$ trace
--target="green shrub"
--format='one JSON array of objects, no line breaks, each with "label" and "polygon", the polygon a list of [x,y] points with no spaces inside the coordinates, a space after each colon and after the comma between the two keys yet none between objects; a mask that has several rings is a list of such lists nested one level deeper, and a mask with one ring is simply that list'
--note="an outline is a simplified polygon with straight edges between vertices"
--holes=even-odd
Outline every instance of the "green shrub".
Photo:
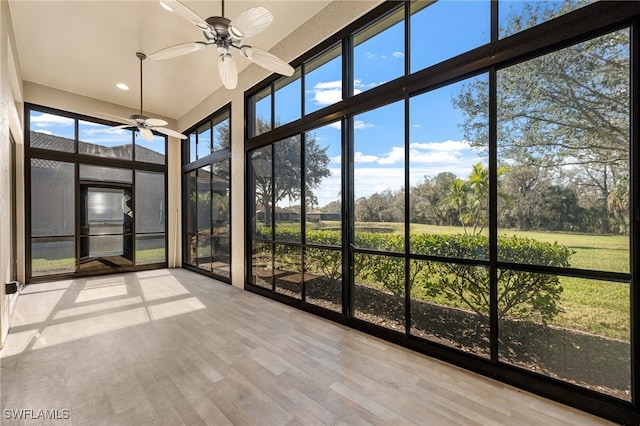
[{"label": "green shrub", "polygon": [[[488,267],[468,264],[414,260],[409,263],[408,288],[412,295],[418,291],[432,298],[440,298],[455,306],[464,306],[486,318],[489,314],[489,272]],[[505,269],[498,269],[498,313],[500,318],[513,316],[546,322],[554,318],[561,310],[559,305],[562,289],[558,276]],[[410,241],[411,252],[453,259],[489,260],[489,240],[487,236],[463,234],[425,234],[411,234]],[[560,267],[569,267],[569,258],[573,252],[565,246],[514,236],[499,236],[498,241],[498,258],[500,262]],[[358,279],[385,289],[400,297],[405,294],[405,258],[386,255],[356,254],[354,273]],[[342,251],[307,247],[306,269],[311,272],[319,272],[333,279],[339,279],[342,275]],[[405,254],[405,236],[398,234],[356,231],[354,237],[356,247]],[[340,247],[343,234],[338,230],[308,230],[306,234],[307,243]],[[290,241],[299,241],[299,230],[282,228],[278,230],[279,239]],[[263,238],[270,239],[270,230],[266,228]],[[277,245],[276,254],[285,247]]]},{"label": "green shrub", "polygon": [[[516,316],[534,320],[539,320],[545,323],[555,317],[560,311],[559,303],[562,290],[558,276],[504,269],[498,269],[498,317]],[[455,263],[428,262],[428,266],[420,281],[427,295],[434,297],[441,296],[451,303],[464,305],[483,317],[489,317],[489,272],[487,267]],[[572,253],[567,247],[526,238],[502,236],[498,238],[498,254],[500,261],[548,266],[565,267],[569,265],[569,258]],[[474,258],[486,259],[488,252],[488,238],[480,235],[450,235],[443,238],[428,238],[421,243],[433,254],[449,257]],[[428,246],[427,241],[438,245]]]}]

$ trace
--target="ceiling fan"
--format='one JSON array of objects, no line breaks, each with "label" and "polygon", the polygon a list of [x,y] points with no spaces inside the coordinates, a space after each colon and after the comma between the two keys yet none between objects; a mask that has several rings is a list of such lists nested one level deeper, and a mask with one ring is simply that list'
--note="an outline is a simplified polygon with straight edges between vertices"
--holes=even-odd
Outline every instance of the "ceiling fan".
[{"label": "ceiling fan", "polygon": [[149,118],[143,114],[143,90],[142,67],[142,61],[147,57],[144,53],[136,52],[136,56],[140,61],[140,114],[136,114],[132,115],[128,118],[121,117],[105,113],[99,113],[102,115],[110,118],[124,124],[114,127],[114,129],[121,129],[131,127],[137,128],[144,140],[149,141],[153,139],[153,131],[170,136],[186,140],[187,136],[165,127],[168,123],[164,120],[156,118]]},{"label": "ceiling fan", "polygon": [[204,49],[211,45],[215,45],[219,53],[218,64],[219,75],[226,89],[234,89],[237,84],[238,73],[236,64],[230,50],[237,49],[243,57],[270,71],[287,76],[291,76],[294,70],[289,64],[262,49],[242,44],[243,39],[258,34],[271,24],[273,17],[269,10],[261,6],[250,8],[242,12],[231,20],[224,17],[224,0],[222,0],[222,16],[215,16],[204,19],[178,0],[160,0],[160,4],[167,10],[175,12],[193,24],[202,31],[205,37],[205,41],[197,41],[184,43],[168,47],[153,53],[148,57],[155,60],[171,58]]}]

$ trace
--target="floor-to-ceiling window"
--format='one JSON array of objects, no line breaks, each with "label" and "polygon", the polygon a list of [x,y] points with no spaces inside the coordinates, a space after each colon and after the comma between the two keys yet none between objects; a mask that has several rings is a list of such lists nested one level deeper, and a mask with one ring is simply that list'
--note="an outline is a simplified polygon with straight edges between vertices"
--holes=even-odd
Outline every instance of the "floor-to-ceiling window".
[{"label": "floor-to-ceiling window", "polygon": [[630,213],[638,208],[638,171],[637,126],[638,70],[631,65],[638,62],[638,4],[566,0],[557,2],[423,1],[387,3],[298,60],[293,77],[272,77],[254,88],[247,94],[247,251],[248,289],[519,385],[619,421],[638,421],[636,343],[638,294],[632,290],[638,265],[638,218]]},{"label": "floor-to-ceiling window", "polygon": [[227,106],[208,117],[186,132],[189,143],[183,144],[183,209],[185,213],[183,219],[183,254],[184,264],[189,268],[209,274],[230,283],[231,257],[230,164],[231,149],[230,144],[230,107]]},{"label": "floor-to-ceiling window", "polygon": [[135,131],[115,127],[93,119],[43,107],[28,105],[26,109],[28,197],[29,213],[27,226],[28,278],[33,278],[86,273],[100,273],[166,266],[166,137],[156,135],[150,140],[145,140]]}]

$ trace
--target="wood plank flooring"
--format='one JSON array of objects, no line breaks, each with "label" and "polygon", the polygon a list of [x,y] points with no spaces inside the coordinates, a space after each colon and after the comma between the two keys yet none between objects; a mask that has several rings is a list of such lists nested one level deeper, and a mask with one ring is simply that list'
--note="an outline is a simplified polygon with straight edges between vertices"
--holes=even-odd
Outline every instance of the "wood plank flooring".
[{"label": "wood plank flooring", "polygon": [[[0,354],[2,424],[145,425],[386,425],[604,425],[610,422],[466,371],[278,303],[182,269],[159,270],[29,285],[18,299],[8,340]],[[7,418],[7,410],[22,410],[24,415],[38,416],[38,410],[68,410],[69,420],[29,420],[22,422]]]}]

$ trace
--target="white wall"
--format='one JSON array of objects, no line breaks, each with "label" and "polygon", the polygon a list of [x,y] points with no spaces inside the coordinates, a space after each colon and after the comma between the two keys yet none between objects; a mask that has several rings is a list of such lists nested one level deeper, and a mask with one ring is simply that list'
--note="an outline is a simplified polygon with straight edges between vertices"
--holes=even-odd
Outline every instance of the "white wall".
[{"label": "white wall", "polygon": [[[11,272],[12,266],[9,260],[13,244],[17,244],[18,250],[18,279],[24,284],[24,225],[23,138],[23,112],[21,75],[17,58],[12,22],[7,1],[0,1],[0,205],[6,206],[0,210],[0,349],[8,332],[10,324],[10,309],[17,294],[10,297],[5,294],[5,284],[12,279]],[[17,217],[13,223],[17,228],[18,241],[12,242],[12,225],[10,204],[11,200],[10,173],[11,167],[11,154],[9,138],[11,132],[16,143],[16,174],[18,178],[16,185]]]},{"label": "white wall", "polygon": [[[178,129],[184,131],[231,101],[232,138],[231,143],[232,151],[231,165],[232,257],[232,284],[243,289],[246,281],[244,256],[245,250],[244,191],[245,187],[244,152],[244,92],[268,76],[269,72],[255,65],[250,65],[239,76],[237,89],[230,91],[222,88],[212,94],[178,120]],[[300,56],[318,44],[331,36],[358,18],[382,3],[382,0],[373,0],[343,1],[334,1],[269,51],[287,62]]]}]

